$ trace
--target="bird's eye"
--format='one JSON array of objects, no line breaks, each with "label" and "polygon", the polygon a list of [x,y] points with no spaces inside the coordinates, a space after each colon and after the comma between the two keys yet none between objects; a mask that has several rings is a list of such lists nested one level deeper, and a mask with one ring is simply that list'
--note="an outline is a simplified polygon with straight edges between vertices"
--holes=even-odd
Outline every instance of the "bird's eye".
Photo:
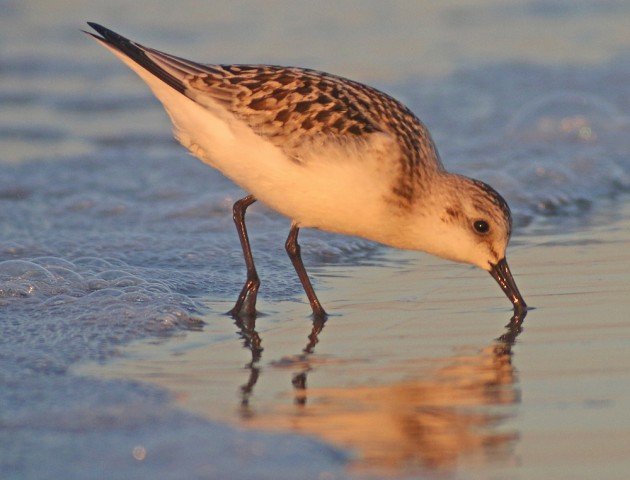
[{"label": "bird's eye", "polygon": [[490,228],[488,223],[484,220],[476,220],[473,225],[474,228],[476,232],[480,234],[484,234],[488,232]]}]

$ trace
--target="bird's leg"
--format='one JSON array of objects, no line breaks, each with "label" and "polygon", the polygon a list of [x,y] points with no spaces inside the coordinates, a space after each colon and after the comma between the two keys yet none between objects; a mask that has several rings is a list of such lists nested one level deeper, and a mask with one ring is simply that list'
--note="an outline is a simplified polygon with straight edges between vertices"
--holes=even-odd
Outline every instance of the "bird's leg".
[{"label": "bird's leg", "polygon": [[245,215],[246,209],[257,200],[253,195],[249,195],[235,202],[233,206],[233,217],[244,255],[247,271],[247,279],[242,289],[235,305],[228,313],[235,317],[242,316],[255,317],[256,312],[255,307],[258,289],[260,282],[255,266],[252,254],[245,222]]},{"label": "bird's leg", "polygon": [[300,247],[297,241],[298,238],[299,228],[297,224],[293,223],[285,244],[285,247],[305,291],[308,298],[315,318],[325,319],[327,315],[320,303],[317,297],[310,281],[302,260],[300,251]]}]

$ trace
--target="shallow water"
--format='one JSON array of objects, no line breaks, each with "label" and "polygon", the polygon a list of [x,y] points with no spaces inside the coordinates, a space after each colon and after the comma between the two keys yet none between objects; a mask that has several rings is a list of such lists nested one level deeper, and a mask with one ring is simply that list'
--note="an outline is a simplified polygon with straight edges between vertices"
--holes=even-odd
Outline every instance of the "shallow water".
[{"label": "shallow water", "polygon": [[629,400],[630,327],[626,321],[627,300],[630,209],[626,203],[618,213],[622,219],[578,233],[530,234],[512,254],[513,268],[519,272],[519,284],[534,308],[522,323],[511,321],[509,310],[496,294],[496,286],[472,270],[395,252],[389,257],[400,265],[328,267],[323,300],[339,314],[323,325],[305,323],[301,304],[292,304],[257,320],[257,325],[209,322],[201,333],[158,344],[151,341],[138,342],[125,350],[125,357],[103,366],[84,364],[75,372],[109,378],[135,378],[167,388],[180,406],[203,417],[256,429],[297,432],[318,438],[351,452],[346,469],[350,475],[453,478],[625,478],[630,467],[626,446],[630,437],[630,419],[626,407]]},{"label": "shallow water", "polygon": [[[166,2],[20,2],[0,1],[0,356],[0,470],[7,478],[98,478],[107,467],[109,478],[228,478],[341,478],[352,473],[430,475],[448,472],[462,478],[483,477],[488,471],[510,478],[539,478],[579,472],[586,462],[605,478],[619,478],[630,469],[618,447],[628,440],[627,379],[622,372],[629,340],[620,299],[627,288],[627,193],[630,186],[629,5],[625,2],[469,2],[414,3],[349,2],[324,8],[305,2],[203,4],[181,1],[175,10]],[[508,198],[517,223],[511,266],[528,301],[538,307],[526,320],[512,365],[512,349],[495,343],[509,317],[505,299],[485,274],[415,254],[396,252],[362,240],[305,231],[301,239],[305,260],[327,309],[335,314],[320,334],[314,355],[301,352],[311,341],[307,304],[282,247],[289,222],[256,204],[247,215],[262,283],[259,324],[237,326],[224,315],[243,282],[244,269],[229,211],[242,192],[216,172],[194,160],[171,140],[167,117],[145,87],[113,57],[79,32],[86,20],[97,21],[150,45],[201,61],[292,64],[319,68],[374,84],[404,101],[429,125],[447,167],[489,182]],[[374,431],[352,429],[351,425],[381,425],[392,412],[432,434],[380,438]],[[390,464],[384,446],[425,437]],[[339,429],[317,430],[325,424],[341,425]],[[462,398],[476,405],[471,414]],[[586,381],[592,394],[581,393]],[[257,351],[257,334],[265,350]]]}]

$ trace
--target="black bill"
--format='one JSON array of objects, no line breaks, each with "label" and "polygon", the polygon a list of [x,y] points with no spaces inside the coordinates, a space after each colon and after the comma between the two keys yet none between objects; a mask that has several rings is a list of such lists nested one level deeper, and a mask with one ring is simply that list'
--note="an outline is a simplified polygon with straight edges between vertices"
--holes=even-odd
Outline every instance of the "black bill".
[{"label": "black bill", "polygon": [[503,291],[513,304],[515,314],[521,314],[527,312],[527,306],[516,285],[505,257],[496,263],[489,272],[499,285]]}]

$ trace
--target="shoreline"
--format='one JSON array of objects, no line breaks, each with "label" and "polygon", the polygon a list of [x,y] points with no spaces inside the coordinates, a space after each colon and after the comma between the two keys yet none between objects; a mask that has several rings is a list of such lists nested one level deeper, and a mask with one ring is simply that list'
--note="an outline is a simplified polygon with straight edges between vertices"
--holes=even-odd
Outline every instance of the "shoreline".
[{"label": "shoreline", "polygon": [[[619,221],[584,232],[523,237],[509,259],[520,289],[534,309],[527,316],[514,347],[496,341],[510,317],[509,304],[490,277],[481,271],[406,252],[391,252],[389,266],[325,267],[318,270],[327,287],[319,296],[333,314],[323,328],[311,325],[306,316],[308,305],[303,302],[261,303],[262,310],[275,311],[259,318],[255,329],[251,324],[235,326],[229,317],[208,314],[204,331],[154,344],[148,340],[123,348],[123,358],[101,366],[82,365],[75,373],[150,382],[172,392],[176,406],[199,415],[236,426],[313,436],[355,453],[349,471],[371,474],[384,467],[388,474],[490,472],[516,472],[524,478],[570,472],[577,474],[587,465],[605,463],[609,472],[620,472],[630,466],[630,460],[620,456],[623,440],[630,441],[630,418],[619,400],[628,399],[630,392],[614,387],[630,376],[623,366],[630,364],[630,329],[622,313],[630,304],[624,288],[630,283],[630,249],[621,246],[630,245],[630,203],[622,204]],[[584,381],[599,386],[584,392],[579,386]],[[590,444],[598,455],[577,455],[586,450]],[[601,375],[613,381],[602,386]],[[585,411],[594,417],[584,422]],[[404,447],[387,450],[386,444]],[[430,443],[444,448],[426,449]]]}]

